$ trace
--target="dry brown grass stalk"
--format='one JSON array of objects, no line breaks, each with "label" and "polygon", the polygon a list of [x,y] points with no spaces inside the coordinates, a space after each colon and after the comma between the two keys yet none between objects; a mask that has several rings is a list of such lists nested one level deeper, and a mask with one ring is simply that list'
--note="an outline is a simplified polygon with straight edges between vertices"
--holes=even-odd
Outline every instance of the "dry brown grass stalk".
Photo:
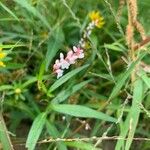
[{"label": "dry brown grass stalk", "polygon": [[135,20],[134,25],[135,27],[138,32],[140,33],[142,39],[143,41],[146,37],[144,28],[140,22],[136,21]]},{"label": "dry brown grass stalk", "polygon": [[117,14],[117,20],[119,21],[122,14],[122,11],[125,4],[125,0],[119,0],[119,6]]},{"label": "dry brown grass stalk", "polygon": [[[78,141],[78,142],[82,141],[86,142],[91,141],[106,140],[110,141],[111,140],[123,140],[125,141],[129,138],[125,138],[118,136],[112,136],[108,137],[110,136],[100,137],[92,136],[94,137],[91,137],[87,138],[89,137],[77,138],[55,138],[55,139],[50,137],[50,138],[45,139],[37,142],[39,144],[50,143],[54,142],[52,143],[57,142],[69,142]],[[150,141],[150,140],[149,138],[139,137],[134,137],[133,140],[136,141]],[[23,143],[14,142],[14,145],[25,145],[25,143],[21,142]]]}]

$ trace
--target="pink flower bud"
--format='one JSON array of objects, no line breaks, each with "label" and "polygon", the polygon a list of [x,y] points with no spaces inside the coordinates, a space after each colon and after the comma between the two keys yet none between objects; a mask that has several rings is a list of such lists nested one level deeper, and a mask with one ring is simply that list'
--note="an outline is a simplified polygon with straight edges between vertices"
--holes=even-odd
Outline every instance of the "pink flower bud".
[{"label": "pink flower bud", "polygon": [[73,51],[74,51],[76,56],[78,56],[76,57],[80,59],[84,58],[84,55],[83,50],[78,47],[78,48],[74,46],[73,47]]},{"label": "pink flower bud", "polygon": [[60,53],[60,60],[57,59],[55,62],[54,66],[53,64],[53,69],[54,73],[58,74],[57,75],[57,79],[61,77],[63,75],[64,69],[68,69],[70,65],[75,63],[78,58],[80,59],[84,57],[83,49],[82,49],[79,47],[77,47],[73,46],[73,50],[70,50],[67,54],[66,58],[65,59],[63,53]]},{"label": "pink flower bud", "polygon": [[60,61],[57,59],[55,62],[54,66],[53,64],[53,69],[54,71],[60,68],[61,66]]},{"label": "pink flower bud", "polygon": [[61,77],[62,75],[63,77],[63,70],[61,69],[56,69],[58,70],[55,70],[56,75],[57,73],[57,79]]},{"label": "pink flower bud", "polygon": [[68,64],[74,64],[76,59],[77,59],[77,58],[76,54],[75,56],[72,50],[70,50],[67,54],[66,60],[70,63]]},{"label": "pink flower bud", "polygon": [[61,68],[64,69],[68,69],[70,65],[64,58],[64,57],[63,53],[60,53],[60,60]]}]

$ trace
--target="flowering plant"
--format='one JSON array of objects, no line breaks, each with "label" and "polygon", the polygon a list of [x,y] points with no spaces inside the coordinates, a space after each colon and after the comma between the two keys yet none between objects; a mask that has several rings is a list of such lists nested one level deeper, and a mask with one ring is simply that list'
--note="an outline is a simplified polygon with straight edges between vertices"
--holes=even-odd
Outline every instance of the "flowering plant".
[{"label": "flowering plant", "polygon": [[75,64],[75,62],[79,59],[85,58],[84,57],[84,51],[87,40],[90,35],[91,35],[92,31],[95,27],[101,28],[104,24],[104,20],[103,18],[98,11],[93,11],[89,13],[90,22],[86,28],[84,32],[83,36],[80,40],[78,44],[78,46],[73,46],[73,49],[69,51],[68,52],[66,58],[63,53],[60,53],[60,59],[56,59],[55,64],[53,66],[53,71],[56,75],[57,73],[57,79],[61,77],[62,75],[63,77],[64,69],[68,69],[69,68],[71,64]]}]

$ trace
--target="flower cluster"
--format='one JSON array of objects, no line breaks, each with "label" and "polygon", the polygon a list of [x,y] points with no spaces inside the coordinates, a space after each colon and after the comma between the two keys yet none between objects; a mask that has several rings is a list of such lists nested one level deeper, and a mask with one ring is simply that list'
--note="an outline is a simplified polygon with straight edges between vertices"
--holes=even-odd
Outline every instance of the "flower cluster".
[{"label": "flower cluster", "polygon": [[104,19],[100,14],[98,11],[91,11],[93,12],[89,13],[89,17],[91,21],[90,22],[84,31],[84,33],[78,44],[78,47],[73,46],[73,50],[71,50],[68,52],[66,57],[64,59],[64,54],[62,53],[60,53],[60,59],[58,59],[56,60],[54,65],[53,66],[53,71],[56,75],[57,73],[57,78],[59,78],[63,75],[64,71],[64,69],[68,69],[70,65],[75,63],[77,59],[81,59],[84,58],[84,51],[82,50],[86,49],[86,47],[87,41],[92,32],[92,30],[96,27],[101,28],[104,24]]},{"label": "flower cluster", "polygon": [[102,28],[105,22],[104,23],[104,19],[101,15],[100,12],[96,11],[93,11],[89,13],[89,17],[91,21],[88,25],[85,30],[82,38],[80,39],[79,44],[82,48],[85,48],[86,44],[86,39],[91,35],[92,31],[95,27]]},{"label": "flower cluster", "polygon": [[105,23],[104,20],[104,19],[100,13],[101,12],[95,11],[91,11],[93,12],[89,13],[89,18],[90,18],[93,23],[94,21],[95,26],[99,28],[103,27],[104,23]]},{"label": "flower cluster", "polygon": [[71,50],[68,52],[66,57],[64,59],[64,54],[62,53],[60,53],[60,59],[58,59],[56,60],[54,66],[53,64],[53,69],[54,73],[58,74],[57,75],[57,78],[59,78],[63,75],[64,69],[68,69],[71,64],[75,64],[75,63],[77,59],[81,59],[84,58],[84,54],[83,49],[82,49],[79,47],[77,47],[73,46],[73,50]]},{"label": "flower cluster", "polygon": [[5,67],[6,66],[2,60],[6,57],[6,53],[2,52],[2,48],[0,48],[0,67]]}]

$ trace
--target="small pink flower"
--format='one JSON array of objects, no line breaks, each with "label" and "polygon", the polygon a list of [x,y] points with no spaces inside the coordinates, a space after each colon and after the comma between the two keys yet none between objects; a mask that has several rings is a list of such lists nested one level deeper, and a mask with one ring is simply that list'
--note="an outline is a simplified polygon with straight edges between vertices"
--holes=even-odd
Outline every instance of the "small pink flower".
[{"label": "small pink flower", "polygon": [[56,60],[54,66],[53,64],[53,69],[54,73],[58,74],[57,75],[57,79],[61,77],[62,76],[63,76],[64,69],[68,69],[70,65],[75,63],[78,58],[80,58],[80,59],[84,57],[83,49],[82,49],[78,47],[73,46],[73,50],[70,50],[67,54],[66,58],[65,59],[63,53],[60,53],[60,57],[59,61],[58,59]]},{"label": "small pink flower", "polygon": [[59,69],[61,66],[60,61],[57,59],[55,62],[54,66],[53,64],[53,69],[54,71]]},{"label": "small pink flower", "polygon": [[67,54],[66,60],[67,60],[69,64],[74,64],[76,59],[77,59],[77,58],[76,54],[75,56],[72,50],[70,50]]},{"label": "small pink flower", "polygon": [[76,56],[78,56],[76,57],[80,59],[84,58],[84,55],[83,50],[78,47],[78,48],[74,46],[73,47],[73,51],[74,51]]},{"label": "small pink flower", "polygon": [[62,75],[63,77],[63,70],[61,69],[56,69],[58,70],[55,70],[56,75],[57,73],[57,79],[61,77]]},{"label": "small pink flower", "polygon": [[60,57],[61,69],[68,69],[70,65],[64,58],[64,57],[63,53],[60,53]]}]

